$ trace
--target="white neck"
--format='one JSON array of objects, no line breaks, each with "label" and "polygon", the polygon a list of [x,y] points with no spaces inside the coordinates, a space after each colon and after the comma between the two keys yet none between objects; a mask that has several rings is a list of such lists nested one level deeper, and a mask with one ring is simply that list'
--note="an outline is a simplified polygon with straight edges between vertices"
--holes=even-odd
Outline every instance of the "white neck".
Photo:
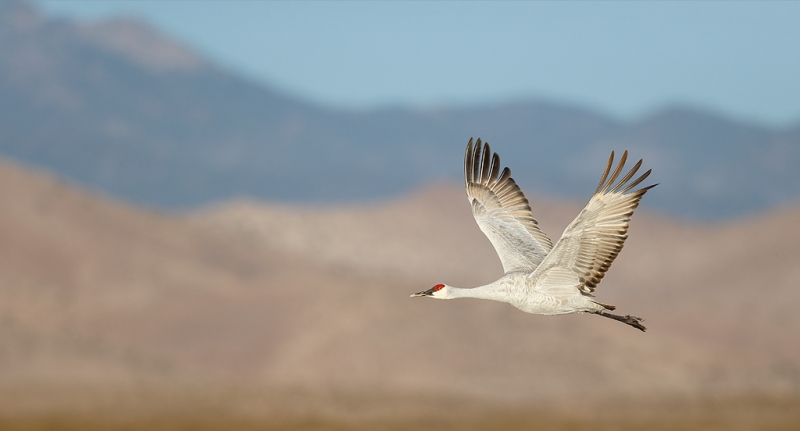
[{"label": "white neck", "polygon": [[450,286],[447,286],[447,296],[443,299],[468,298],[484,299],[504,302],[510,302],[511,298],[506,289],[494,282],[490,284],[473,288],[462,288]]}]

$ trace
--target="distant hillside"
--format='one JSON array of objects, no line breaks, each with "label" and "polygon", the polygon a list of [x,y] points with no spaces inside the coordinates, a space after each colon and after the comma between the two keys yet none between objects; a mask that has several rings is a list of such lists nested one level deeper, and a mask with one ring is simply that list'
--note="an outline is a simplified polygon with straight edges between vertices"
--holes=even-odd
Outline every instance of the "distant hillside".
[{"label": "distant hillside", "polygon": [[[471,218],[467,203],[458,187],[439,186],[381,205],[353,207],[290,207],[241,202],[178,216],[152,213],[84,191],[49,176],[3,162],[0,173],[0,273],[0,415],[20,400],[18,394],[54,390],[48,399],[85,405],[80,390],[93,387],[132,390],[147,382],[157,382],[163,390],[188,384],[208,390],[216,385],[251,385],[282,396],[291,387],[318,393],[378,393],[407,400],[429,397],[468,399],[527,406],[554,403],[571,406],[582,397],[582,408],[623,401],[752,396],[760,394],[795,397],[800,387],[800,346],[789,341],[800,331],[797,290],[800,231],[794,228],[800,209],[795,207],[724,226],[683,225],[643,213],[635,215],[628,244],[596,292],[599,299],[647,319],[648,332],[642,333],[610,320],[588,315],[545,317],[525,314],[506,304],[478,300],[440,301],[407,297],[440,281],[470,287],[498,276],[501,270],[494,252]],[[533,197],[534,207],[549,208],[542,213],[542,227],[554,239],[577,210],[577,205]],[[742,241],[753,225],[759,232]],[[124,403],[120,397],[102,403]]]},{"label": "distant hillside", "polygon": [[409,191],[431,180],[459,181],[462,150],[469,136],[482,137],[496,147],[525,189],[551,195],[587,198],[611,150],[631,149],[633,158],[644,157],[662,186],[652,196],[650,208],[685,217],[720,220],[797,201],[800,191],[800,129],[773,130],[679,107],[660,112],[628,125],[588,110],[538,100],[490,106],[431,110],[386,109],[364,112],[347,111],[317,106],[245,80],[214,65],[190,49],[164,37],[142,23],[125,19],[86,25],[46,18],[25,2],[7,1],[0,3],[0,154],[28,163],[41,166],[89,186],[138,203],[165,208],[188,207],[242,195],[275,200],[329,202],[370,200]]}]

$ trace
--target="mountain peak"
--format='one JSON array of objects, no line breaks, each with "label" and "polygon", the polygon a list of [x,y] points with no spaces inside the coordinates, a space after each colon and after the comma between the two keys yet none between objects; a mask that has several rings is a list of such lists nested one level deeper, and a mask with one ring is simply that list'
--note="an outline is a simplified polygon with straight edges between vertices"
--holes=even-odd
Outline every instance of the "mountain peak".
[{"label": "mountain peak", "polygon": [[162,36],[155,29],[136,19],[120,17],[95,23],[79,25],[78,31],[88,42],[119,54],[138,65],[153,72],[191,72],[201,70],[207,66],[207,62],[198,54],[184,45]]},{"label": "mountain peak", "polygon": [[38,27],[46,21],[37,9],[20,0],[5,0],[0,2],[0,27],[9,27],[19,31],[30,30]]}]

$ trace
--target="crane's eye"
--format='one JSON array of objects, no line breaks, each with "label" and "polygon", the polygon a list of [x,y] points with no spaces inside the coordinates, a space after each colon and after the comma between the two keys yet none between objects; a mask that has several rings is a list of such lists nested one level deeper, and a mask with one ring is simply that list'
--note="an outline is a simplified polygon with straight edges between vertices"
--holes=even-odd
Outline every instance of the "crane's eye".
[{"label": "crane's eye", "polygon": [[443,284],[437,284],[431,289],[435,292],[436,291],[438,291],[445,287],[445,285]]}]

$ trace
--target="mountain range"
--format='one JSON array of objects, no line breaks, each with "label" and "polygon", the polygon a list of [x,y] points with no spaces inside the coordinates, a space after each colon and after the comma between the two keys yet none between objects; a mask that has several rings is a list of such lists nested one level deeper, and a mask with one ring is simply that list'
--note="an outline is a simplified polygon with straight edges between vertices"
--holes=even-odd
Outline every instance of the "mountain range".
[{"label": "mountain range", "polygon": [[366,202],[396,196],[438,181],[460,181],[462,151],[469,137],[483,137],[508,162],[523,189],[546,195],[587,200],[611,150],[627,150],[654,169],[653,179],[662,184],[653,194],[648,207],[664,213],[696,220],[728,219],[794,203],[800,194],[800,126],[775,129],[681,106],[669,107],[632,122],[622,122],[596,111],[555,102],[523,100],[495,105],[420,109],[396,107],[357,111],[318,105],[246,79],[220,67],[188,47],[135,20],[122,18],[89,24],[49,18],[25,1],[0,2],[0,155],[49,170],[88,187],[136,203],[163,209],[189,208],[239,196],[287,202]]}]

